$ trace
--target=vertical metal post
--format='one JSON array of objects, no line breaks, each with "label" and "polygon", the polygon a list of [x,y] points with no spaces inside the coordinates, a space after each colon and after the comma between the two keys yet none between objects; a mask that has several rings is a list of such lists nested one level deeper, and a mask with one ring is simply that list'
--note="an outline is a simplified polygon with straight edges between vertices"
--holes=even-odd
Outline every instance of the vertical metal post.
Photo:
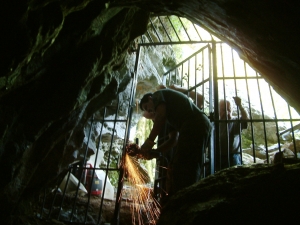
[{"label": "vertical metal post", "polygon": [[[101,126],[100,134],[98,140],[98,144],[97,148],[96,155],[94,163],[94,169],[96,164],[99,151],[101,143],[102,132],[103,130],[104,123],[106,112],[106,107],[104,107],[103,114],[103,120]],[[103,186],[101,187],[103,187],[101,200],[98,218],[98,225],[101,218],[103,202],[105,190],[104,184],[102,184]],[[87,219],[87,217],[88,208],[87,206],[85,217],[85,223]],[[93,169],[92,180],[93,181],[95,169],[94,171]],[[90,195],[88,197],[88,204],[89,206],[90,196]],[[90,185],[90,189],[91,189],[92,185]],[[89,191],[90,194],[90,190]]]},{"label": "vertical metal post", "polygon": [[268,149],[266,134],[266,130],[265,119],[263,107],[262,100],[261,92],[259,82],[258,80],[260,79],[257,79],[258,89],[260,100],[261,109],[263,122],[264,132],[264,136],[265,142],[266,154],[267,162],[269,165]]},{"label": "vertical metal post", "polygon": [[[211,165],[211,173],[212,175],[216,171],[215,164],[217,161],[215,157],[216,157],[220,157],[220,153],[216,156],[217,150],[218,149],[220,149],[219,142],[219,113],[218,85],[218,79],[217,62],[216,43],[213,39],[212,44],[212,77],[210,74],[210,86],[209,90],[210,90],[209,94],[210,110],[211,113],[214,118],[210,118],[213,119],[213,130],[214,132],[211,139],[211,153],[210,151],[211,159],[210,161]],[[212,105],[214,102],[214,109],[212,109]],[[220,166],[219,164],[217,168]],[[213,98],[214,95],[214,100]]]},{"label": "vertical metal post", "polygon": [[272,104],[274,115],[276,127],[276,133],[278,145],[279,148],[279,152],[281,152],[281,147],[279,135],[279,131],[278,124],[277,115],[274,102],[272,91],[270,84],[268,87],[269,87],[270,96],[271,98]]},{"label": "vertical metal post", "polygon": [[[86,149],[82,164],[82,168],[85,167],[86,163],[87,154],[89,145],[90,138],[94,120],[94,113],[91,118],[91,123],[89,132],[88,137]],[[73,217],[76,204],[76,202],[78,194],[79,189],[81,182],[83,172],[82,171],[81,178],[78,182],[74,199],[74,201],[70,217],[70,222],[72,222]]]},{"label": "vertical metal post", "polygon": [[289,113],[290,123],[291,127],[292,135],[294,150],[295,158],[298,158],[297,153],[297,149],[295,139],[294,129],[293,126],[292,119],[290,106],[288,104],[288,109]]},{"label": "vertical metal post", "polygon": [[[248,79],[248,75],[246,67],[246,63],[244,61],[244,68],[246,79],[245,78],[246,84],[247,96],[248,100],[249,116],[249,118],[252,118],[252,114],[250,101],[249,90]],[[253,125],[251,120],[251,124],[252,140],[253,138]],[[242,148],[240,148],[241,153],[242,165],[243,163],[243,157]],[[242,146],[242,139],[240,135],[240,146]],[[255,163],[255,150],[254,152],[254,156],[253,154],[254,161]]]},{"label": "vertical metal post", "polygon": [[[123,166],[125,161],[125,156],[124,151],[121,159],[120,166],[119,180],[116,197],[116,203],[114,213],[114,217],[112,223],[112,225],[119,225],[119,216],[121,204],[121,196],[123,187],[124,175],[124,170]],[[132,87],[132,96],[131,103],[133,106],[134,102],[135,92],[137,80],[139,66],[139,62],[141,47],[139,44],[138,47],[136,54],[136,59],[134,71],[134,81]],[[130,107],[129,112],[129,118],[131,118],[132,112],[132,107]]]},{"label": "vertical metal post", "polygon": [[256,162],[255,157],[254,140],[254,131],[252,117],[252,112],[250,100],[249,89],[248,78],[248,74],[246,68],[246,64],[244,61],[244,67],[246,78],[246,83],[247,95],[248,103],[249,113],[249,117],[251,121],[250,123],[251,125],[251,135],[252,139],[253,155],[254,163]]}]

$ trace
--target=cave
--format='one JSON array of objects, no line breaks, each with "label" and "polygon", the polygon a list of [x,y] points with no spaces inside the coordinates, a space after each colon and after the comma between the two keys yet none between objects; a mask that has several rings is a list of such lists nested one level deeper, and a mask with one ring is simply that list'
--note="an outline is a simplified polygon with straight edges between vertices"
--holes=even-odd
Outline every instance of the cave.
[{"label": "cave", "polygon": [[[135,65],[125,66],[127,58],[136,47],[135,39],[146,33],[150,16],[175,15],[186,19],[198,25],[234,49],[242,60],[256,70],[289,105],[300,112],[300,101],[298,95],[299,54],[298,37],[299,3],[289,0],[262,1],[214,0],[177,1],[119,0],[105,2],[93,0],[77,1],[9,1],[2,5],[1,22],[2,28],[0,80],[0,132],[1,136],[0,167],[2,172],[0,189],[1,209],[0,220],[4,224],[25,224],[23,217],[32,203],[39,197],[43,190],[64,176],[70,164],[91,156],[98,147],[90,145],[89,138],[93,123],[101,123],[106,115],[111,119],[117,107],[122,117],[127,113],[126,97],[136,95],[138,99],[144,92],[143,87],[136,90],[127,87],[134,87]],[[220,172],[185,190],[171,200],[162,215],[159,224],[196,224],[203,220],[215,224],[229,219],[234,225],[244,219],[250,223],[262,221],[269,223],[297,220],[297,214],[292,204],[299,201],[299,164],[291,165],[280,164],[272,167],[231,168]],[[250,193],[252,189],[260,192],[255,200]],[[257,214],[245,218],[255,207]],[[108,129],[109,120],[103,125],[103,129]],[[233,220],[232,215],[235,211],[238,216]],[[124,130],[119,131],[125,138]],[[242,190],[248,190],[245,196]],[[209,202],[202,205],[198,202]],[[232,189],[237,190],[233,195]],[[219,184],[218,188],[212,184]]]}]

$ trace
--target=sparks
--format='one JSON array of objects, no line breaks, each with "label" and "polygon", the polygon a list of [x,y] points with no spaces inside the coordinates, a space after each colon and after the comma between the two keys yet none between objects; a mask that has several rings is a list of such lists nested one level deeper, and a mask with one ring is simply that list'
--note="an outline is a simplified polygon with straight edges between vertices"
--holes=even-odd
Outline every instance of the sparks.
[{"label": "sparks", "polygon": [[142,225],[144,224],[144,215],[146,215],[148,224],[154,225],[159,217],[160,213],[160,205],[154,197],[153,190],[145,185],[151,181],[148,175],[147,171],[140,166],[137,158],[126,154],[124,168],[128,183],[132,186],[131,194],[131,198],[133,203],[131,206],[132,219],[132,223]]}]

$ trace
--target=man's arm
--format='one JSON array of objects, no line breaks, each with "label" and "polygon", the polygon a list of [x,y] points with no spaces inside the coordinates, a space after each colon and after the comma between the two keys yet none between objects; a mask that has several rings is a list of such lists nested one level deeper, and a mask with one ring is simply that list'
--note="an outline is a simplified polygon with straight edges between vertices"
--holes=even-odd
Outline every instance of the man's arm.
[{"label": "man's arm", "polygon": [[179,132],[178,132],[174,130],[169,133],[169,139],[163,143],[156,149],[152,149],[152,151],[144,151],[142,155],[140,157],[144,158],[145,159],[150,160],[159,156],[161,156],[157,154],[167,152],[173,148],[177,143],[179,135]]},{"label": "man's arm", "polygon": [[242,120],[246,120],[250,118],[249,117],[248,113],[243,107],[241,103],[241,98],[239,97],[233,97],[233,98],[241,113],[241,118]]},{"label": "man's arm", "polygon": [[155,115],[154,122],[152,129],[149,136],[141,147],[141,151],[144,152],[151,150],[155,143],[154,141],[160,132],[163,128],[165,124],[166,120],[166,107],[165,103],[162,102],[162,103],[158,105],[155,111]]},{"label": "man's arm", "polygon": [[166,152],[168,151],[176,145],[178,140],[179,134],[180,133],[174,130],[169,133],[169,139],[163,143],[159,146],[158,147],[156,150],[160,152]]},{"label": "man's arm", "polygon": [[155,117],[153,127],[150,133],[149,138],[150,140],[154,141],[160,132],[164,127],[166,120],[166,104],[164,103],[160,103],[155,110]]},{"label": "man's arm", "polygon": [[246,120],[249,119],[248,112],[242,107],[244,106],[239,106],[239,107],[241,114],[241,118],[242,120]]}]

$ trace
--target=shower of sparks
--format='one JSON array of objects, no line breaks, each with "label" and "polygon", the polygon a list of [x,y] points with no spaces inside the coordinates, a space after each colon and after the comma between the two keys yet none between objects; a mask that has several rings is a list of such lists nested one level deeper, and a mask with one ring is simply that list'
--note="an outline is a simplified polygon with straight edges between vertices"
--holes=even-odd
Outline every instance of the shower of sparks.
[{"label": "shower of sparks", "polygon": [[129,182],[132,187],[131,194],[131,198],[133,203],[131,206],[132,220],[132,224],[136,224],[143,225],[146,216],[148,224],[155,224],[160,214],[160,206],[154,197],[152,189],[145,186],[150,180],[148,175],[146,171],[139,166],[139,163],[136,157],[133,157],[126,154],[125,159],[124,169],[126,172],[127,181]]}]

